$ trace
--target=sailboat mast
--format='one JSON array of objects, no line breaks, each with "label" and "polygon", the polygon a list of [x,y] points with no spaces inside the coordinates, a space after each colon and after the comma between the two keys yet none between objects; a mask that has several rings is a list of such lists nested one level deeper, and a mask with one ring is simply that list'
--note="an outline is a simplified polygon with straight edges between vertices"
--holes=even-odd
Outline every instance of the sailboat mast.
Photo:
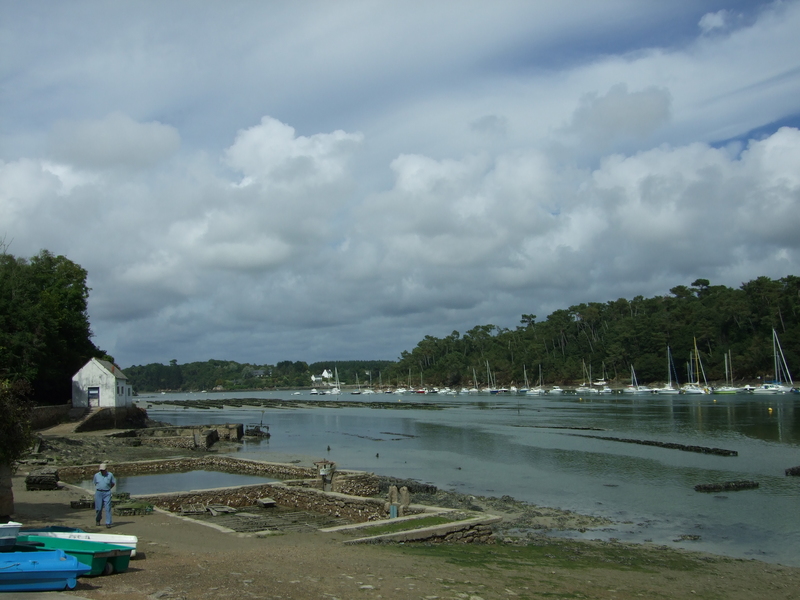
[{"label": "sailboat mast", "polygon": [[776,329],[773,328],[773,352],[775,381],[776,383],[780,382],[778,366],[777,338]]},{"label": "sailboat mast", "polygon": [[670,349],[668,345],[667,350],[668,372],[668,387],[672,389],[672,369],[671,362]]},{"label": "sailboat mast", "polygon": [[732,368],[732,352],[730,349],[728,352],[728,366],[730,378],[730,384],[728,385],[733,385],[734,378]]},{"label": "sailboat mast", "polygon": [[726,385],[729,385],[729,381],[728,362],[728,355],[726,352],[724,355],[724,363],[725,375]]}]

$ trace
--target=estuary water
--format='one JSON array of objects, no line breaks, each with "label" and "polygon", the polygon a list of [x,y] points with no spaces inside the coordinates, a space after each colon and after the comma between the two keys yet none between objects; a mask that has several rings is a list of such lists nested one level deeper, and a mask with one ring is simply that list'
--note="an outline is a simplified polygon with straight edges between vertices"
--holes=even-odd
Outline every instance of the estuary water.
[{"label": "estuary water", "polygon": [[[337,396],[313,396],[285,391],[226,394],[169,394],[137,399],[154,419],[180,425],[234,422],[269,424],[271,439],[244,442],[238,455],[249,458],[281,462],[300,457],[304,460],[333,459],[339,467],[428,482],[441,488],[474,495],[510,496],[538,505],[556,507],[613,520],[616,525],[566,536],[654,543],[800,567],[800,477],[786,477],[785,469],[800,465],[800,394],[758,396],[750,394],[665,396],[616,394],[586,397],[570,394],[535,397],[509,395],[495,396],[397,395],[339,396],[340,409],[309,406],[264,409],[246,406],[203,409],[177,407],[162,400],[257,398],[337,402]],[[739,456],[720,456],[602,438],[634,439],[733,450]],[[737,480],[758,481],[758,489],[719,493],[696,493],[694,485]]]}]

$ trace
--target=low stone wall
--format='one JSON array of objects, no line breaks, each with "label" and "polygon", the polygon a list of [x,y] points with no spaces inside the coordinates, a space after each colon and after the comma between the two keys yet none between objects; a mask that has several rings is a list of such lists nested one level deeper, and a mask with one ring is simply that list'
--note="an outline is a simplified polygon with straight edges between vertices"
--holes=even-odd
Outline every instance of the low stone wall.
[{"label": "low stone wall", "polygon": [[451,532],[440,536],[436,535],[426,539],[427,543],[493,543],[496,541],[493,535],[493,530],[489,525],[483,524],[469,526],[463,530]]},{"label": "low stone wall", "polygon": [[[196,470],[210,470],[251,475],[260,475],[273,478],[295,478],[299,479],[314,478],[317,470],[311,468],[279,463],[273,463],[234,458],[225,456],[205,456],[198,458],[183,458],[123,463],[109,463],[109,470],[117,476],[126,476],[175,472],[184,472]],[[80,481],[91,477],[97,470],[97,465],[89,465],[60,467],[59,475],[62,480],[68,482]]]},{"label": "low stone wall", "polygon": [[147,412],[135,406],[129,407],[108,407],[102,408],[90,416],[76,427],[75,432],[81,432],[96,431],[108,429],[140,429],[146,427],[147,417]]},{"label": "low stone wall", "polygon": [[244,425],[240,423],[228,423],[224,424],[219,424],[199,426],[147,428],[136,432],[137,436],[142,439],[157,438],[192,437],[199,435],[206,436],[210,430],[216,432],[217,440],[221,439],[228,441],[240,441],[244,435]]},{"label": "low stone wall", "polygon": [[182,436],[177,437],[147,438],[140,439],[141,446],[167,448],[175,448],[195,450],[199,447],[206,449],[209,447],[205,442],[201,444],[202,440],[194,437]]},{"label": "low stone wall", "polygon": [[68,420],[69,413],[72,408],[72,404],[62,404],[64,405],[46,406],[40,406],[32,408],[31,417],[31,426],[33,430],[45,429],[56,425]]},{"label": "low stone wall", "polygon": [[459,521],[455,521],[446,524],[403,531],[387,534],[366,537],[344,541],[345,544],[383,543],[390,542],[397,543],[419,541],[424,541],[428,543],[495,543],[496,539],[493,533],[492,525],[502,521],[502,517],[487,515],[488,516]]},{"label": "low stone wall", "polygon": [[334,473],[331,487],[332,491],[348,495],[354,496],[369,497],[381,495],[380,480],[374,474],[368,473],[354,473],[343,471]]}]

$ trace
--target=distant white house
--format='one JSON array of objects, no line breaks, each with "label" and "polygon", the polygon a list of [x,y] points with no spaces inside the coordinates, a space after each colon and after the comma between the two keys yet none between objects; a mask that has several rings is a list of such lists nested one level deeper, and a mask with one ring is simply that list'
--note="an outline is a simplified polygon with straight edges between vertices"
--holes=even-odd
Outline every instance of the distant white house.
[{"label": "distant white house", "polygon": [[124,407],[132,405],[132,388],[122,370],[110,362],[93,358],[72,377],[72,407]]},{"label": "distant white house", "polygon": [[333,377],[333,374],[326,368],[320,376],[311,375],[311,380],[313,384],[320,382],[324,383],[326,379],[329,380]]}]

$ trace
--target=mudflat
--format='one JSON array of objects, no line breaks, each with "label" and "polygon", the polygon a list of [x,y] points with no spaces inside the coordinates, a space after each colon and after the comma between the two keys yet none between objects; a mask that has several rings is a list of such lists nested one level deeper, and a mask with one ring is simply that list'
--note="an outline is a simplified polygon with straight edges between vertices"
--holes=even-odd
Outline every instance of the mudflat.
[{"label": "mudflat", "polygon": [[[139,536],[138,555],[125,573],[79,579],[77,588],[64,594],[93,599],[194,599],[223,597],[285,599],[447,599],[484,600],[504,598],[630,598],[787,599],[800,597],[800,568],[680,551],[661,546],[563,540],[542,535],[519,539],[501,533],[510,529],[516,520],[529,525],[532,513],[544,522],[580,527],[588,526],[583,518],[553,509],[520,510],[518,504],[483,498],[470,498],[473,503],[485,505],[485,511],[505,516],[506,522],[493,545],[460,544],[344,545],[345,534],[314,531],[278,534],[261,537],[226,532],[190,519],[158,511],[146,516],[116,517],[112,530],[95,527],[93,511],[70,509],[70,502],[86,495],[72,487],[49,491],[26,491],[24,481],[27,469],[23,466],[14,478],[15,512],[12,518],[27,526],[62,525],[97,531]],[[116,445],[101,455],[116,461],[142,459],[136,449]],[[100,435],[82,441],[94,452],[103,451]],[[72,463],[82,455],[62,459]]]}]

